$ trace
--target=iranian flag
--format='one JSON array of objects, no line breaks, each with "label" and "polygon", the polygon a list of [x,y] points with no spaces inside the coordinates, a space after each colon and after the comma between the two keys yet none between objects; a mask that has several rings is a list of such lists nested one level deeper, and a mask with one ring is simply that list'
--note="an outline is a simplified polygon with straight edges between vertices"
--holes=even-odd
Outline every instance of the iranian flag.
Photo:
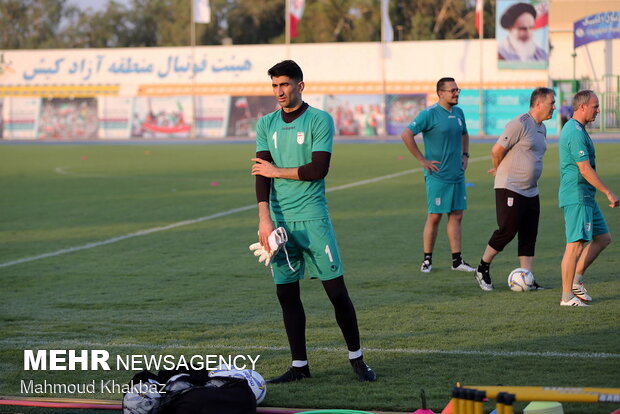
[{"label": "iranian flag", "polygon": [[297,28],[298,24],[302,17],[304,10],[305,0],[290,0],[290,34],[291,38],[297,37],[298,33]]},{"label": "iranian flag", "polygon": [[483,9],[483,1],[485,0],[476,0],[475,15],[475,25],[479,36],[482,34],[483,30],[482,24],[482,20],[483,16],[482,17]]},{"label": "iranian flag", "polygon": [[548,1],[540,1],[540,2],[533,4],[536,11],[537,15],[535,22],[535,29],[546,27],[548,24]]}]

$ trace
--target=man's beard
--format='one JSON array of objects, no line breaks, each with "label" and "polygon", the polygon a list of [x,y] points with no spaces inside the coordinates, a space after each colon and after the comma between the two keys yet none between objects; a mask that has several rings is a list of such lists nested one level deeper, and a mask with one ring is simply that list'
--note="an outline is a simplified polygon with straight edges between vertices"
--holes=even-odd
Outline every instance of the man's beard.
[{"label": "man's beard", "polygon": [[512,47],[517,55],[519,56],[520,60],[524,61],[533,60],[535,56],[536,50],[536,45],[532,38],[526,42],[520,40],[511,36],[509,38]]}]

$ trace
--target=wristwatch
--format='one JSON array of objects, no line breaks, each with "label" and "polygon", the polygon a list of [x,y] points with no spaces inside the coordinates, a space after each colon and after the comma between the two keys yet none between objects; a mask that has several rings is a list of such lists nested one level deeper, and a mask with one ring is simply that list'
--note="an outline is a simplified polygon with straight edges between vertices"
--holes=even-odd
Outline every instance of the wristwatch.
[{"label": "wristwatch", "polygon": [[468,152],[463,152],[462,156],[463,155],[466,156],[468,159],[470,156]]}]

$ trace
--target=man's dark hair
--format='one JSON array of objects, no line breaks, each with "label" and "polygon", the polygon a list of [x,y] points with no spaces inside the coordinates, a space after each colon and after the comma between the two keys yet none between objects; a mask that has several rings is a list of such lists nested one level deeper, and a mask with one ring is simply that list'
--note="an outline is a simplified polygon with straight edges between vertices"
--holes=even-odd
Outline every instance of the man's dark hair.
[{"label": "man's dark hair", "polygon": [[538,100],[543,98],[549,95],[555,95],[555,91],[552,89],[545,87],[538,87],[532,92],[530,100],[530,108],[533,108]]},{"label": "man's dark hair", "polygon": [[301,69],[297,63],[292,60],[285,60],[278,63],[272,67],[268,71],[268,76],[273,77],[286,76],[298,82],[303,81],[303,73]]},{"label": "man's dark hair", "polygon": [[437,93],[442,89],[445,83],[450,82],[455,82],[455,79],[451,77],[443,77],[437,82],[436,89]]}]

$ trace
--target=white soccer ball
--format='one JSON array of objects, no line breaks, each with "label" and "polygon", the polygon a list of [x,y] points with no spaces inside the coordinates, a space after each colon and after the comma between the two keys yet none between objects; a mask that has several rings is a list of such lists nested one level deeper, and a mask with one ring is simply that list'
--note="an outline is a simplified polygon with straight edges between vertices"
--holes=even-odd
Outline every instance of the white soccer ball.
[{"label": "white soccer ball", "polygon": [[248,369],[241,370],[233,369],[225,369],[229,367],[225,366],[223,367],[219,367],[209,373],[209,377],[233,377],[245,379],[250,387],[255,396],[257,405],[263,401],[266,395],[267,387],[266,382],[262,376],[258,372]]},{"label": "white soccer ball", "polygon": [[511,290],[518,292],[528,291],[532,289],[535,281],[534,276],[529,270],[522,268],[518,268],[509,273],[508,280],[508,285]]},{"label": "white soccer ball", "polygon": [[149,379],[146,383],[141,382],[134,384],[130,391],[125,394],[123,398],[122,405],[124,414],[147,414],[157,412],[161,404],[161,394],[155,390],[160,386],[156,381]]}]

